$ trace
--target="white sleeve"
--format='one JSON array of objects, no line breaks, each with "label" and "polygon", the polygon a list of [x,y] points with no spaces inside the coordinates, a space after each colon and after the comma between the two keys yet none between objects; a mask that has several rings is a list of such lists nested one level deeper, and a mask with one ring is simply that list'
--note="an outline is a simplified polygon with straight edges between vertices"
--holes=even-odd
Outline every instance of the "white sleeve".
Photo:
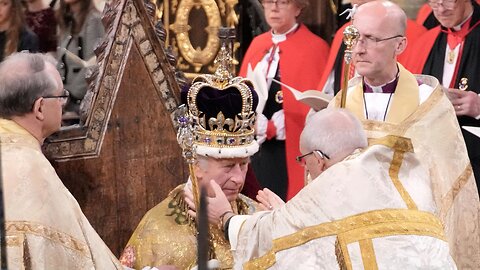
[{"label": "white sleeve", "polygon": [[236,215],[231,218],[231,219],[228,226],[228,233],[231,250],[236,250],[238,241],[238,237],[241,227],[245,221],[249,218],[250,218],[250,215]]}]

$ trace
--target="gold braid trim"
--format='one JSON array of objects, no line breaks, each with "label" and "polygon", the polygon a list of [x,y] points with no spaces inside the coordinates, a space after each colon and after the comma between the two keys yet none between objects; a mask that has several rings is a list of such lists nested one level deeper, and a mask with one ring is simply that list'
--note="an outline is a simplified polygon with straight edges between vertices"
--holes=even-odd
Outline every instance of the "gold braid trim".
[{"label": "gold braid trim", "polygon": [[340,268],[340,270],[352,270],[352,266],[350,257],[348,252],[347,245],[343,236],[342,235],[338,235],[336,239],[335,248],[335,252],[337,260],[337,262]]},{"label": "gold braid trim", "polygon": [[430,236],[441,240],[446,241],[443,228],[441,223],[433,214],[417,210],[401,209],[384,209],[367,212],[331,222],[308,227],[286,236],[273,240],[272,249],[263,256],[252,260],[244,264],[244,269],[265,269],[270,267],[276,262],[275,255],[278,252],[302,245],[310,241],[320,238],[336,235],[338,236],[338,245],[337,250],[342,249],[343,260],[347,258],[348,251],[345,245],[362,240],[398,235],[409,235]]},{"label": "gold braid trim", "polygon": [[26,239],[21,235],[25,235],[29,234],[39,236],[48,239],[61,245],[72,250],[76,251],[80,253],[87,258],[91,257],[88,246],[82,241],[72,236],[62,232],[60,232],[53,228],[44,225],[31,222],[23,221],[16,221],[14,222],[6,222],[7,245],[18,246],[20,245],[20,239]]},{"label": "gold braid trim", "polygon": [[409,152],[413,153],[414,151],[413,144],[412,144],[410,139],[408,138],[403,137],[394,135],[389,135],[379,138],[369,138],[368,141],[369,146],[376,145],[383,145],[388,147],[397,151],[405,152]]},{"label": "gold braid trim", "polygon": [[440,218],[442,222],[445,221],[448,212],[452,206],[454,201],[457,196],[462,190],[463,188],[468,182],[472,176],[473,172],[471,165],[468,163],[463,172],[459,176],[456,180],[452,186],[452,189],[446,194],[443,197],[441,201],[441,208],[440,206],[441,211],[439,215]]},{"label": "gold braid trim", "polygon": [[399,178],[399,172],[404,156],[405,152],[397,151],[397,149],[394,153],[392,161],[389,170],[389,175],[395,187],[399,193],[403,200],[407,206],[408,209],[416,210],[418,209],[415,203],[401,182]]},{"label": "gold braid trim", "polygon": [[390,166],[389,171],[389,175],[391,179],[393,184],[399,193],[406,205],[408,209],[416,210],[418,209],[415,203],[407,191],[404,187],[399,178],[399,174],[400,168],[402,164],[405,152],[414,152],[414,149],[410,139],[393,135],[389,135],[384,137],[376,139],[369,139],[369,145],[383,145],[389,147],[394,150],[394,154]]},{"label": "gold braid trim", "polygon": [[377,265],[375,253],[372,239],[364,239],[359,241],[359,243],[362,259],[364,265],[364,269],[374,270],[378,270],[378,265]]}]

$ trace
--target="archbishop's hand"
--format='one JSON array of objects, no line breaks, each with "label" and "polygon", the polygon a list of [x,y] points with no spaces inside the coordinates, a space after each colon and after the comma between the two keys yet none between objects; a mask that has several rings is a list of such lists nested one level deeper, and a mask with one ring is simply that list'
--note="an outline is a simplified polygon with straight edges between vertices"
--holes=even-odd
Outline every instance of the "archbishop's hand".
[{"label": "archbishop's hand", "polygon": [[267,188],[262,189],[264,190],[259,190],[257,195],[256,198],[259,203],[259,209],[265,211],[277,209],[284,205],[285,203],[280,197],[273,192]]},{"label": "archbishop's hand", "polygon": [[[214,197],[208,197],[207,200],[208,218],[210,223],[215,224],[219,224],[220,217],[227,212],[233,212],[230,204],[226,196],[219,185],[213,180],[210,180],[210,185],[211,189],[214,193]],[[187,213],[194,218],[196,218],[196,209],[193,198],[193,194],[187,189],[185,192],[185,200],[190,209]]]}]

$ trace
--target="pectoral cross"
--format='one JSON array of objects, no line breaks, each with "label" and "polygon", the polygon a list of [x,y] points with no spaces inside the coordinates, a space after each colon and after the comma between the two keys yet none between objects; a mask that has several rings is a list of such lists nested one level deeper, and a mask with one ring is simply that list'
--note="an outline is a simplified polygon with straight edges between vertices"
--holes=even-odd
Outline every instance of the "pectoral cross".
[{"label": "pectoral cross", "polygon": [[448,64],[453,64],[456,56],[455,50],[453,49],[448,48],[447,61]]}]

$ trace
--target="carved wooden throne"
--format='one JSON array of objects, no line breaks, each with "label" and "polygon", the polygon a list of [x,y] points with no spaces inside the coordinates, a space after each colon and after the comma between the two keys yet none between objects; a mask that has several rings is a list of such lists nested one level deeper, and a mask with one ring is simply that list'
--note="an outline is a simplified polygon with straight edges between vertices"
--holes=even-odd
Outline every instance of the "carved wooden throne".
[{"label": "carved wooden throne", "polygon": [[89,88],[81,106],[81,124],[64,128],[49,138],[44,147],[45,152],[55,166],[60,177],[75,197],[93,226],[115,254],[119,255],[131,234],[146,211],[161,201],[172,188],[186,180],[184,162],[176,138],[176,124],[174,120],[174,112],[179,102],[181,77],[175,75],[175,58],[164,49],[165,32],[161,24],[153,25],[155,7],[150,3],[145,3],[141,0],[118,0],[105,7],[103,20],[106,30],[106,37],[96,50],[98,64],[92,71],[89,78]]}]

